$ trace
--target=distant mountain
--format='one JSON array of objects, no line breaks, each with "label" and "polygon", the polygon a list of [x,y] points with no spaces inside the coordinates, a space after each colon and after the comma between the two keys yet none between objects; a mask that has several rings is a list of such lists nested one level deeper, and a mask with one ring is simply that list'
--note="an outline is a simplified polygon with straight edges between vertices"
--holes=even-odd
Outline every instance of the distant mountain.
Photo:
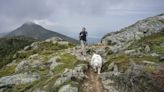
[{"label": "distant mountain", "polygon": [[3,37],[9,33],[0,33],[0,38]]},{"label": "distant mountain", "polygon": [[46,29],[39,25],[31,22],[26,22],[28,23],[25,23],[21,26],[8,34],[6,35],[9,36],[21,36],[30,37],[36,39],[43,40],[47,39],[51,37],[59,37],[63,39],[64,40],[75,43],[78,43],[78,41],[72,38],[62,34],[55,32],[54,32],[50,30]]}]

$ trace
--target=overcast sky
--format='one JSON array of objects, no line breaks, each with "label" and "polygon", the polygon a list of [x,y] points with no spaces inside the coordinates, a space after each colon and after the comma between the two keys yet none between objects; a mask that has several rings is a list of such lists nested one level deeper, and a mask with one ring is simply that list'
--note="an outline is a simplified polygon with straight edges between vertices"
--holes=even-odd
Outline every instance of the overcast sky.
[{"label": "overcast sky", "polygon": [[76,38],[78,34],[81,29],[81,27],[85,26],[89,34],[89,36],[93,37],[100,38],[105,34],[112,31],[116,31],[122,28],[134,23],[138,20],[144,19],[144,18],[160,14],[160,13],[164,13],[164,0],[0,0],[0,33],[3,32],[8,32],[14,30],[25,22],[32,21],[43,26],[48,29],[71,36]]}]

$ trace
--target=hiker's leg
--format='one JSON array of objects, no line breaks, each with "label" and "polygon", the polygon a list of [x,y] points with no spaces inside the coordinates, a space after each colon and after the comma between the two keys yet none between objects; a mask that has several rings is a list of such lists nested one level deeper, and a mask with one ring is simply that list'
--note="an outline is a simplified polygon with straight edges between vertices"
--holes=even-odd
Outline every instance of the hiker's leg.
[{"label": "hiker's leg", "polygon": [[83,51],[84,55],[86,55],[86,48],[87,44],[86,46],[86,41],[82,41],[84,42],[84,46]]},{"label": "hiker's leg", "polygon": [[81,40],[81,52],[83,55],[84,50],[83,52],[84,48],[84,42],[85,41]]}]

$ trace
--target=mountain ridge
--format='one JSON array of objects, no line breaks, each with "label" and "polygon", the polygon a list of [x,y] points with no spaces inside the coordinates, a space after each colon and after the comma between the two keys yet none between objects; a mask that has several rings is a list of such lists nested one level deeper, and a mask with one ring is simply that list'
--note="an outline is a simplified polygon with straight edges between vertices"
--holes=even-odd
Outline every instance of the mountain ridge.
[{"label": "mountain ridge", "polygon": [[151,17],[141,20],[140,20],[133,24],[118,31],[109,33],[107,34],[103,37],[102,37],[101,41],[103,44],[110,45],[110,47],[113,51],[114,52],[118,52],[116,51],[122,50],[128,47],[134,40],[138,40],[142,38],[142,37],[149,36],[154,33],[156,33],[162,31],[164,28],[164,13],[160,14],[156,16]]},{"label": "mountain ridge", "polygon": [[72,38],[65,35],[61,34],[60,33],[49,30],[39,25],[32,22],[27,22],[25,23],[21,26],[11,32],[6,35],[7,37],[10,36],[22,36],[34,38],[34,39],[45,40],[52,37],[59,37],[63,39],[64,40],[77,44],[78,42],[78,41]]}]

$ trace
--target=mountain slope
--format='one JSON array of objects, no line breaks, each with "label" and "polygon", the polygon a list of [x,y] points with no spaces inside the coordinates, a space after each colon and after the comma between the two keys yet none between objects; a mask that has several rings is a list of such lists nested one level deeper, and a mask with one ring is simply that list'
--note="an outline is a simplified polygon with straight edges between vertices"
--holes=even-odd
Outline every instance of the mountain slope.
[{"label": "mountain slope", "polygon": [[12,62],[13,58],[13,56],[17,51],[22,49],[26,46],[30,44],[35,41],[37,41],[31,38],[29,38],[20,36],[18,37],[10,37],[0,38],[0,68],[1,68],[5,65],[11,62]]},{"label": "mountain slope", "polygon": [[143,20],[141,20],[132,25],[122,29],[120,31],[109,33],[102,38],[102,43],[108,45],[110,45],[110,49],[111,48],[113,52],[117,52],[119,50],[127,48],[133,41],[141,39],[143,37],[151,35],[151,34],[159,32],[163,30],[164,28],[164,14],[162,14],[152,17],[147,18]]},{"label": "mountain slope", "polygon": [[69,37],[62,34],[60,34],[56,32],[51,31],[46,29],[41,26],[31,22],[29,22],[22,25],[22,26],[16,29],[8,34],[6,35],[9,36],[21,36],[30,37],[36,39],[44,40],[49,38],[52,37],[59,37],[63,39],[64,40],[75,43],[78,43],[78,41],[74,39]]}]

